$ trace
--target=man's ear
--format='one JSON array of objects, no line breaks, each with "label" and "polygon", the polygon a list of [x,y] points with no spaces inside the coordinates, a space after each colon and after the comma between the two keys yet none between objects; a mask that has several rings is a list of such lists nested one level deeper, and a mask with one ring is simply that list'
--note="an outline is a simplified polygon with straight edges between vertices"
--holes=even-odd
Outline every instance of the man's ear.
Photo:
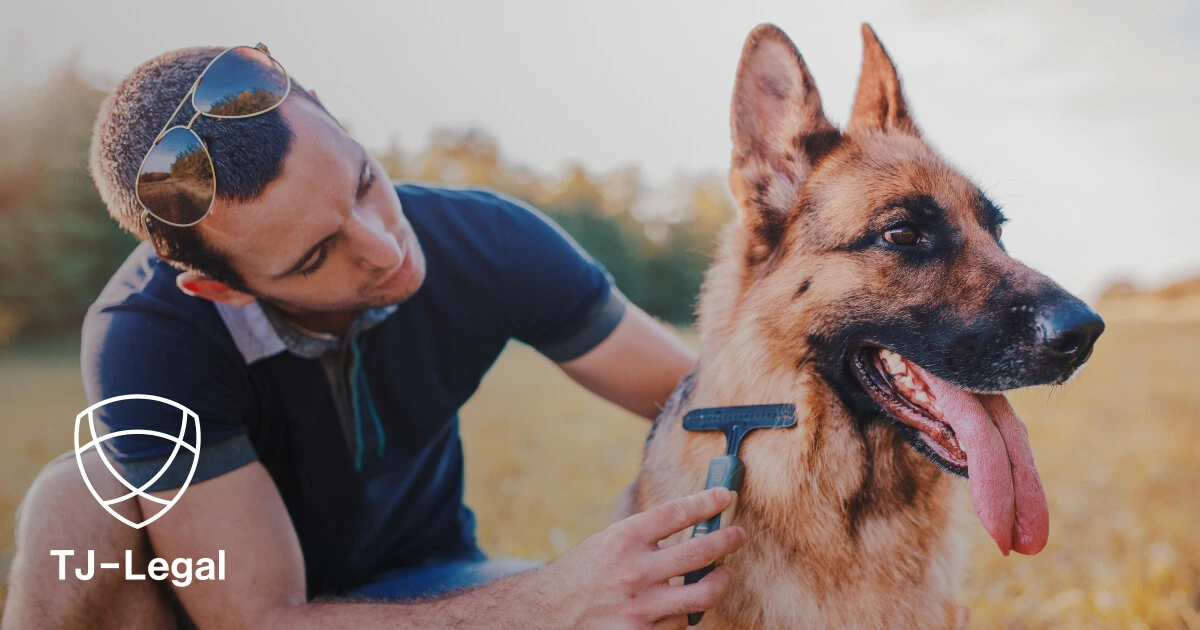
[{"label": "man's ear", "polygon": [[797,203],[800,191],[810,174],[814,164],[838,143],[841,135],[823,114],[821,100],[812,77],[796,47],[781,30],[769,23],[755,27],[746,40],[739,65],[734,91],[731,121],[733,141],[733,154],[730,183],[744,225],[753,239],[755,258],[760,259],[777,245],[782,237],[786,219]]},{"label": "man's ear", "polygon": [[870,26],[864,22],[862,29],[864,48],[862,71],[851,117],[847,127],[847,135],[873,131],[896,132],[919,137],[919,133],[909,114],[907,105],[903,97],[900,82],[894,65]]},{"label": "man's ear", "polygon": [[248,305],[255,300],[254,296],[231,288],[226,284],[209,278],[201,274],[191,271],[183,271],[177,276],[176,283],[180,290],[189,295],[206,299],[211,301],[240,307]]}]

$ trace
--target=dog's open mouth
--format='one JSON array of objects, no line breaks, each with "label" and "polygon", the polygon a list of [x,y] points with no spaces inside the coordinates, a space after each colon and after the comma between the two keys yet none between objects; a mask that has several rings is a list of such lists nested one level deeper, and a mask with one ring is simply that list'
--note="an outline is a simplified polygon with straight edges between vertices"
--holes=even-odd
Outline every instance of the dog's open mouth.
[{"label": "dog's open mouth", "polygon": [[950,472],[969,478],[973,503],[983,525],[1005,555],[1011,550],[1026,554],[1038,553],[1044,546],[1048,536],[1049,518],[1045,495],[1034,462],[1025,427],[1002,393],[975,393],[950,384],[894,351],[867,345],[853,355],[854,371],[864,389],[889,416],[907,430],[902,431],[916,450]]},{"label": "dog's open mouth", "polygon": [[935,462],[947,470],[963,477],[967,477],[967,458],[951,426],[947,424],[934,396],[930,391],[919,367],[892,351],[875,348],[864,348],[856,357],[856,367],[864,386],[876,401],[894,418],[916,430],[919,439],[935,458]]}]

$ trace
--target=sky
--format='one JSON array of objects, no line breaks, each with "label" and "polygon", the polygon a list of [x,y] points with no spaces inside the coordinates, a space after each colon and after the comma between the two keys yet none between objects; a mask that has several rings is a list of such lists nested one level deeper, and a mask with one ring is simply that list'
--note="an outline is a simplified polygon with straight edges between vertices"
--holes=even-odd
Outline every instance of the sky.
[{"label": "sky", "polygon": [[927,141],[986,191],[1009,216],[1004,238],[1010,253],[1089,299],[1116,277],[1149,286],[1200,273],[1200,217],[1193,189],[1200,174],[1200,71],[1200,3],[1184,0],[1150,0],[1134,3],[1016,0],[923,0],[911,2],[742,2],[606,0],[602,2],[393,1],[253,3],[213,0],[186,2],[48,0],[4,9],[0,25],[0,90],[37,83],[73,56],[93,81],[105,88],[146,59],[167,50],[194,45],[268,44],[274,56],[340,118],[366,147],[380,149],[393,139],[415,152],[436,128],[479,126],[495,137],[509,160],[547,173],[579,161],[596,174],[635,164],[651,185],[666,185],[674,175],[727,171],[729,162],[729,102],[738,58],[745,35],[758,23],[773,22],[790,35],[812,70],[829,119],[844,124],[849,114],[861,61],[860,23],[870,21],[899,69],[910,110]]}]

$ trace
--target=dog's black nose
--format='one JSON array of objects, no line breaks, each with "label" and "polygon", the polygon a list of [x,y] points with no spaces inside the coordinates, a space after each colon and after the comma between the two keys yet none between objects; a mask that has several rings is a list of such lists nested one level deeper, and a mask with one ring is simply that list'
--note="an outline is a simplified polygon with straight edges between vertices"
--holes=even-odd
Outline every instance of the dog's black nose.
[{"label": "dog's black nose", "polygon": [[1090,355],[1094,342],[1104,330],[1105,324],[1098,314],[1080,302],[1073,300],[1073,302],[1056,309],[1041,318],[1041,322],[1045,344],[1052,355],[1069,365],[1076,365],[1086,360]]}]

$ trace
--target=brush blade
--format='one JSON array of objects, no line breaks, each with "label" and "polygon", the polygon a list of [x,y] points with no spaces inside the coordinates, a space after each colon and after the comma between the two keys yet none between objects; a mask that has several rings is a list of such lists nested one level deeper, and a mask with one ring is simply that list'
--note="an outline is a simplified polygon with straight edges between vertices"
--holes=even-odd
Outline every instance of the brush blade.
[{"label": "brush blade", "polygon": [[694,409],[686,414],[683,419],[683,427],[690,431],[703,431],[716,430],[727,432],[737,424],[742,432],[760,428],[784,428],[796,425],[795,406],[791,404],[774,404]]}]

